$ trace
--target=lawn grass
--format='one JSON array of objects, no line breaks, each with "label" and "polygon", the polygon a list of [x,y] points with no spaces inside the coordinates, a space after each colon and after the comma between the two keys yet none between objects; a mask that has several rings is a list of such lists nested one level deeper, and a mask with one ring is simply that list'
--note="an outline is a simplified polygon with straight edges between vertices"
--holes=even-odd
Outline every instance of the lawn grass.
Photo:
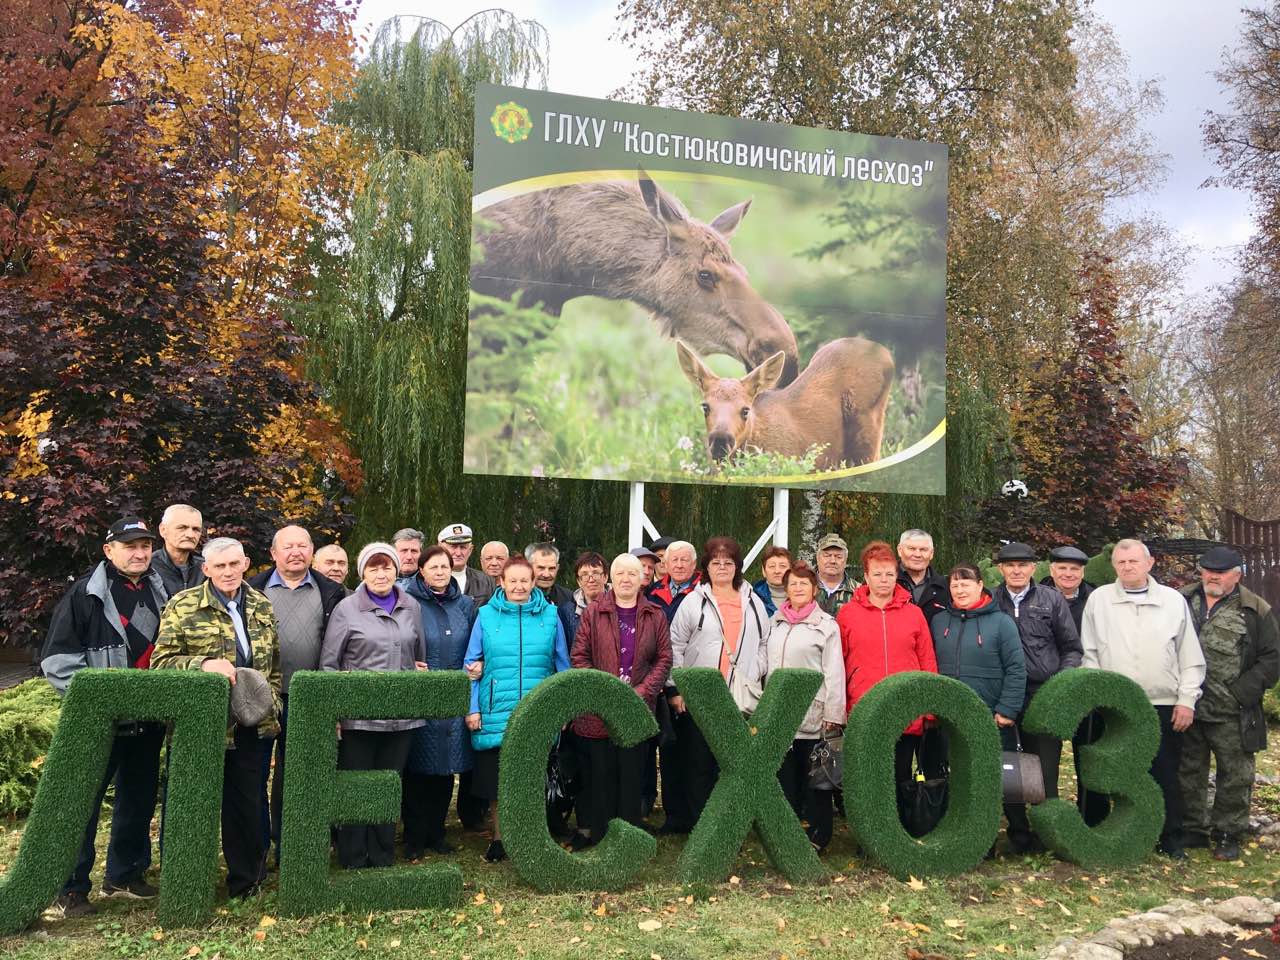
[{"label": "lawn grass", "polygon": [[[1200,849],[1179,865],[1155,856],[1133,869],[1090,873],[1045,855],[999,858],[962,877],[901,883],[857,857],[844,821],[837,820],[836,836],[823,859],[836,875],[830,884],[794,887],[769,868],[754,834],[742,848],[734,877],[724,884],[687,886],[674,880],[681,838],[660,837],[657,857],[641,871],[641,885],[621,894],[537,894],[520,881],[511,864],[489,865],[480,860],[486,840],[476,835],[451,833],[465,878],[464,902],[455,908],[353,915],[331,914],[298,920],[278,918],[274,876],[256,901],[221,905],[211,925],[198,930],[159,930],[152,907],[135,902],[104,901],[97,917],[46,924],[21,936],[0,939],[0,956],[17,960],[75,960],[110,956],[218,960],[265,956],[316,960],[355,956],[469,958],[543,958],[700,960],[704,958],[904,958],[909,947],[954,958],[1035,957],[1059,937],[1096,930],[1113,916],[1149,908],[1174,897],[1222,899],[1244,893],[1275,896],[1280,850],[1250,842],[1240,862],[1222,865]],[[15,858],[22,824],[8,824],[0,836],[0,871]],[[1280,814],[1280,790],[1261,789],[1254,806]],[[1280,749],[1260,757],[1259,770],[1275,775]],[[1069,745],[1063,759],[1064,795],[1071,790]]]}]

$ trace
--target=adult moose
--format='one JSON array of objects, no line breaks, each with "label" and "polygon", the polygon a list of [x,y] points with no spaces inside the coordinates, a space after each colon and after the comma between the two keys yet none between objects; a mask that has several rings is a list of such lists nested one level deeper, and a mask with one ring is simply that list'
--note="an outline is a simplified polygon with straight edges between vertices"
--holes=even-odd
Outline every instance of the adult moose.
[{"label": "adult moose", "polygon": [[728,241],[751,205],[750,198],[728,208],[707,225],[691,217],[680,202],[640,170],[636,180],[573,184],[524,194],[476,212],[477,240],[485,255],[472,265],[470,279],[475,292],[507,299],[518,293],[522,307],[540,303],[545,311],[558,317],[566,301],[588,295],[633,301],[649,310],[665,335],[682,339],[704,353],[722,352],[739,359],[748,370],[781,352],[783,359],[778,382],[788,384],[797,375],[798,351],[795,336],[779,312],[750,285],[745,268],[734,258]]},{"label": "adult moose", "polygon": [[783,389],[774,389],[786,361],[782,353],[776,353],[740,379],[718,377],[686,344],[677,340],[677,353],[682,370],[701,393],[707,431],[706,446],[710,458],[719,462],[747,447],[790,456],[802,456],[815,444],[825,445],[817,460],[818,469],[833,469],[843,462],[851,466],[879,459],[887,404],[895,370],[892,357],[882,345],[860,337],[838,339],[822,346],[799,377]]}]

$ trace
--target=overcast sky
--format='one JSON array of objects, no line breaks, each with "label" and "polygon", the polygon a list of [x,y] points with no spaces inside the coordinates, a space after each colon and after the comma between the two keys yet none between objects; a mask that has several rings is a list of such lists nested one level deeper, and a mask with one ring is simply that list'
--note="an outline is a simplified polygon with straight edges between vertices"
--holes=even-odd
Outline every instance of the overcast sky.
[{"label": "overcast sky", "polygon": [[[1200,124],[1207,110],[1223,108],[1225,101],[1212,74],[1221,62],[1224,49],[1237,45],[1242,20],[1238,4],[1228,0],[1095,0],[1095,10],[1114,27],[1120,43],[1129,57],[1131,75],[1138,80],[1156,79],[1165,97],[1165,110],[1149,122],[1159,150],[1168,155],[1168,175],[1162,187],[1139,199],[1138,204],[1158,215],[1194,249],[1184,282],[1185,293],[1191,297],[1231,278],[1230,254],[1249,237],[1252,229],[1247,197],[1233,190],[1199,187],[1216,169],[1201,144]],[[551,46],[549,87],[554,91],[602,98],[628,81],[636,65],[630,50],[614,39],[616,4],[610,0],[507,0],[498,4],[520,16],[538,19],[548,30]],[[362,0],[359,23],[370,31],[385,18],[398,14],[416,14],[455,23],[464,5],[426,0]]]}]

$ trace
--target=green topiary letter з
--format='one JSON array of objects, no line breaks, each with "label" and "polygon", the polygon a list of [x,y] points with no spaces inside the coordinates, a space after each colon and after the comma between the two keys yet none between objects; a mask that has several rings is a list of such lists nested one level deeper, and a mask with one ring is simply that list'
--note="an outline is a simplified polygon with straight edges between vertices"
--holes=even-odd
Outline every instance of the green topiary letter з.
[{"label": "green topiary letter \u0437", "polygon": [[539,891],[618,889],[629,883],[656,851],[656,841],[648,833],[620,819],[612,819],[603,840],[590,852],[570,855],[549,834],[545,803],[545,786],[548,752],[563,726],[581,713],[594,713],[604,721],[612,740],[628,748],[659,732],[651,711],[630,686],[608,673],[591,669],[572,669],[547,678],[521,700],[510,718],[501,746],[499,784],[499,818],[504,846],[521,876]]},{"label": "green topiary letter \u0437", "polygon": [[1105,732],[1097,742],[1082,747],[1080,764],[1081,788],[1111,795],[1112,810],[1100,825],[1089,828],[1075,805],[1057,798],[1029,808],[1028,817],[1039,838],[1060,857],[1091,869],[1129,865],[1140,862],[1150,854],[1163,828],[1164,797],[1148,770],[1159,746],[1159,720],[1144,691],[1133,681],[1117,673],[1091,669],[1074,669],[1054,675],[1038,692],[1026,712],[1023,729],[1070,740],[1082,719],[1095,709],[1102,717]]},{"label": "green topiary letter \u0437", "polygon": [[212,908],[216,878],[219,814],[229,685],[224,677],[194,672],[84,669],[76,674],[67,692],[18,855],[0,884],[0,934],[21,931],[53,901],[71,872],[105,771],[117,720],[172,721],[174,726],[169,772],[165,848],[160,877],[159,919],[166,925],[193,925],[205,920]]},{"label": "green topiary letter \u0437", "polygon": [[708,668],[677,668],[672,677],[720,767],[719,779],[679,859],[681,874],[686,881],[720,882],[729,872],[742,843],[754,824],[772,865],[795,883],[823,880],[827,874],[783,792],[776,774],[823,679],[815,670],[781,669],[771,674],[756,712],[744,721],[719,670]]},{"label": "green topiary letter \u0437", "polygon": [[335,726],[340,719],[448,718],[468,712],[470,683],[463,671],[347,672],[298,671],[291,680],[289,719],[289,760],[285,772],[281,846],[280,901],[283,912],[297,916],[333,910],[340,906],[365,911],[449,905],[459,898],[463,879],[457,866],[402,866],[345,872],[328,880],[330,825],[393,822],[399,818],[401,799],[400,777],[394,770],[338,771]]},{"label": "green topiary letter \u0437", "polygon": [[[851,713],[845,737],[844,791],[849,823],[864,850],[894,876],[956,874],[979,864],[997,835],[1001,813],[1000,742],[992,713],[968,686],[955,679],[932,673],[911,671],[890,675],[876,684],[859,700]],[[918,716],[933,714],[948,737],[950,774],[947,812],[934,830],[920,838],[910,837],[899,821],[894,766],[894,746],[905,728]]]}]

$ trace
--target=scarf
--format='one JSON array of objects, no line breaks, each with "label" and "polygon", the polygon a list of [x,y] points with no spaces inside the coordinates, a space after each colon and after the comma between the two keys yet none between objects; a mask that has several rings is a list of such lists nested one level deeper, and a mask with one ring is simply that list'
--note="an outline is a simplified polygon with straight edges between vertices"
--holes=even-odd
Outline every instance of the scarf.
[{"label": "scarf", "polygon": [[809,603],[799,610],[795,609],[787,600],[778,608],[788,622],[793,625],[797,624],[807,618],[812,612],[816,606],[816,600]]}]

